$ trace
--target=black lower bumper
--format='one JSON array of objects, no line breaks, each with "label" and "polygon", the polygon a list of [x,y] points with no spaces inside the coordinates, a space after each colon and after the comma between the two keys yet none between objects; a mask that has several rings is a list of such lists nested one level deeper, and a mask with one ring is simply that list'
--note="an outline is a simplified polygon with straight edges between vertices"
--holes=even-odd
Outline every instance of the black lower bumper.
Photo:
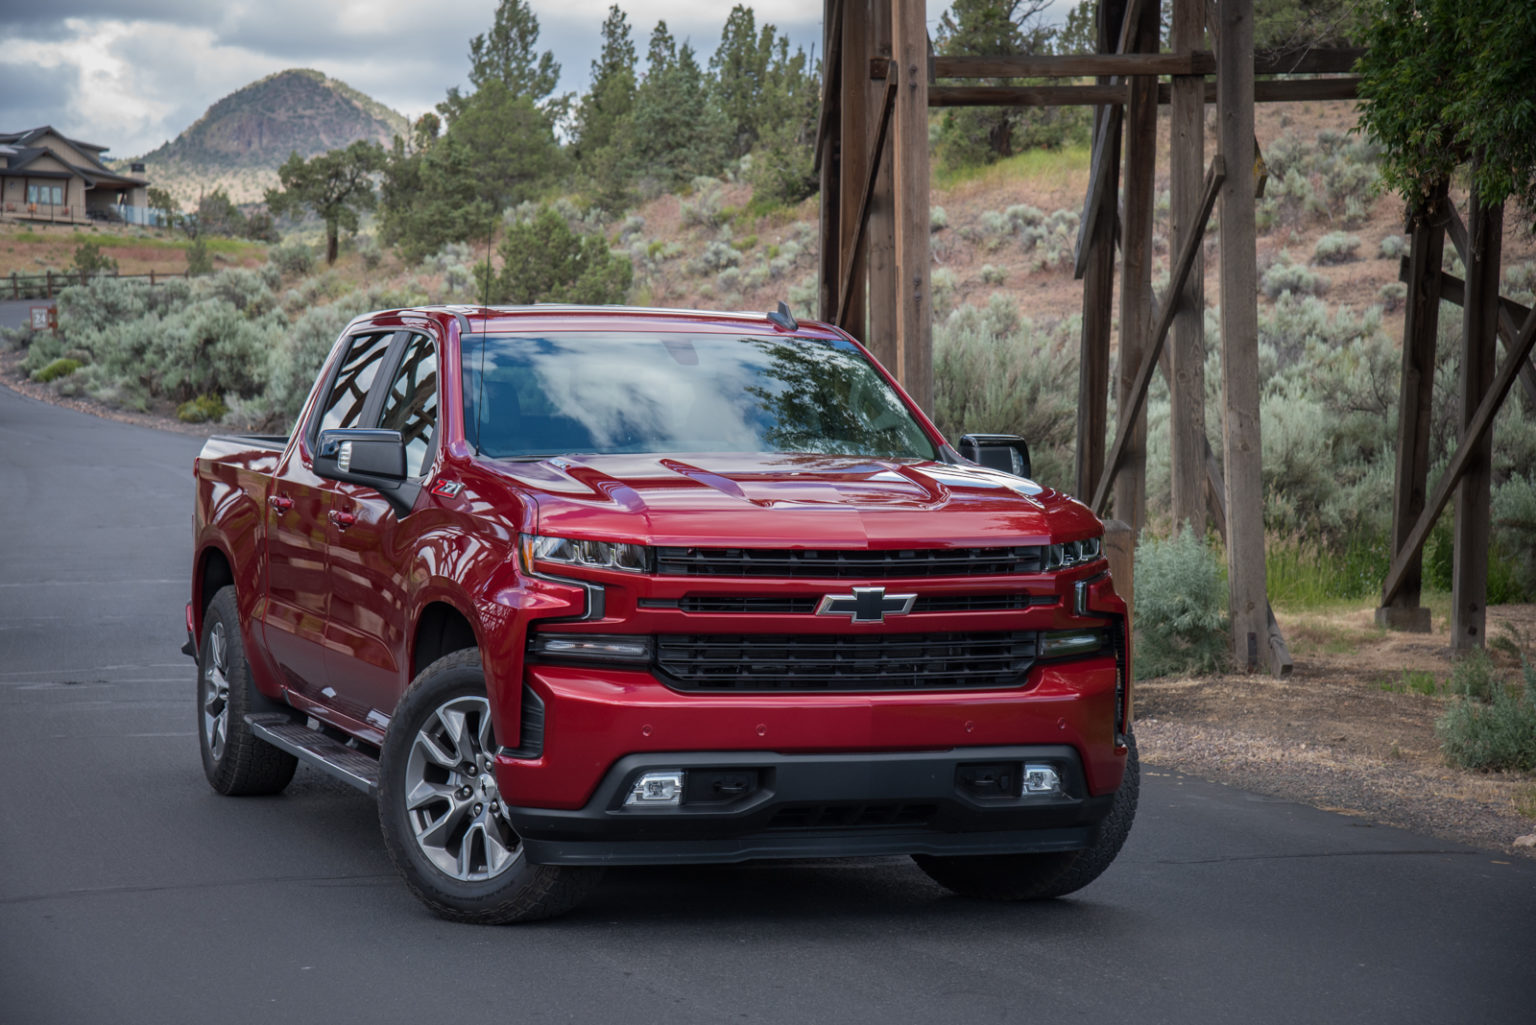
[{"label": "black lower bumper", "polygon": [[[759,859],[909,854],[962,855],[1074,850],[1088,846],[1093,826],[1109,812],[1114,794],[1088,796],[1080,759],[1070,746],[1042,745],[878,754],[792,755],[764,752],[629,755],[612,766],[586,807],[569,811],[513,807],[507,809],[531,862],[549,864],[590,865],[720,863]],[[642,773],[681,770],[688,776],[681,805],[666,808],[626,807],[624,802]],[[1061,779],[1061,794],[1021,795],[1023,765],[1050,764]]]}]

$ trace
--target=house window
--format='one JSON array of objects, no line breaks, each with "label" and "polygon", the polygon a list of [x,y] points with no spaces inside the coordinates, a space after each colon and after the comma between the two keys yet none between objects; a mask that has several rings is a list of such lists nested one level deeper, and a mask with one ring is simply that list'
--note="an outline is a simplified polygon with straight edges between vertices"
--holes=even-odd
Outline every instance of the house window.
[{"label": "house window", "polygon": [[27,187],[27,203],[59,206],[64,204],[64,192],[62,186],[41,186],[30,183]]}]

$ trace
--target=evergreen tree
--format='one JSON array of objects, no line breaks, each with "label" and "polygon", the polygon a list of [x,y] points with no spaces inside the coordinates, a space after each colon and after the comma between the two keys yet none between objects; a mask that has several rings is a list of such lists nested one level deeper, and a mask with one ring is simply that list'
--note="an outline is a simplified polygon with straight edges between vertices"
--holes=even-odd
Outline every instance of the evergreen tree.
[{"label": "evergreen tree", "polygon": [[428,112],[414,125],[411,149],[397,135],[381,181],[380,236],[382,243],[399,247],[403,259],[413,264],[437,251],[446,243],[487,238],[493,227],[497,215],[491,204],[481,196],[470,154],[464,142],[452,137],[438,137],[438,119]]},{"label": "evergreen tree", "polygon": [[[470,82],[476,92],[490,83],[498,83],[515,97],[526,97],[536,105],[550,106],[548,100],[559,82],[560,65],[555,62],[551,51],[536,53],[535,49],[540,32],[538,19],[525,0],[500,0],[491,30],[470,39]],[[451,120],[460,114],[469,99],[454,86],[438,109]]]},{"label": "evergreen tree", "polygon": [[820,104],[820,70],[800,48],[790,56],[787,37],[780,36],[775,42],[773,53],[766,69],[759,105],[763,115],[752,165],[752,178],[757,190],[755,199],[766,204],[793,204],[817,192],[818,182],[813,170],[815,136]]},{"label": "evergreen tree", "polygon": [[598,206],[614,211],[623,207],[628,199],[628,169],[626,159],[632,140],[632,121],[637,93],[636,54],[627,18],[616,4],[611,6],[602,28],[602,49],[599,58],[591,63],[591,86],[578,109],[572,133],[571,153]]},{"label": "evergreen tree", "polygon": [[317,156],[307,161],[294,152],[278,170],[282,190],[268,189],[266,195],[267,208],[277,216],[310,208],[325,222],[327,237],[326,263],[333,264],[337,256],[339,230],[355,231],[358,226],[358,211],[373,208],[377,202],[372,175],[383,168],[385,158],[382,148],[375,143],[359,140],[348,147]]},{"label": "evergreen tree", "polygon": [[636,94],[631,155],[634,178],[655,189],[676,188],[697,175],[718,173],[723,163],[725,123],[717,107],[711,104],[705,79],[691,46],[685,42],[679,48],[663,21],[657,25],[650,42],[647,73]]},{"label": "evergreen tree", "polygon": [[580,235],[557,213],[545,205],[530,221],[510,226],[499,248],[504,264],[492,287],[491,303],[527,304],[541,301],[598,304],[620,303],[626,298],[632,281],[633,267],[627,256],[612,253],[601,234]]},{"label": "evergreen tree", "polygon": [[763,122],[773,120],[762,104],[770,63],[774,56],[776,28],[765,24],[760,32],[756,29],[753,10],[738,3],[731,11],[724,26],[720,43],[709,62],[711,84],[717,104],[727,124],[727,157],[736,158],[748,153],[757,142]]}]

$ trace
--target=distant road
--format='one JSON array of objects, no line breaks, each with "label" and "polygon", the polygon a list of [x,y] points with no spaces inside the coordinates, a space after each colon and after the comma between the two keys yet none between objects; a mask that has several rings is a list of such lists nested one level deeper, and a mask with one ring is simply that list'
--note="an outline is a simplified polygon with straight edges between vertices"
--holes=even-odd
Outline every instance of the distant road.
[{"label": "distant road", "polygon": [[206,786],[199,766],[191,662],[179,653],[190,551],[191,465],[199,439],[133,427],[38,403],[0,387],[0,958],[0,1022],[24,1025],[412,1022],[859,1025],[1083,1022],[1338,1025],[1527,1025],[1536,1020],[1536,865],[1156,770],[1145,779],[1141,811],[1125,852],[1103,878],[1073,899],[1022,907],[950,897],[904,859],[617,871],[577,913],[554,922],[498,929],[450,925],[429,916],[393,876],[368,798],[304,768],[280,798],[221,799]]},{"label": "distant road", "polygon": [[54,307],[57,300],[49,299],[2,299],[0,303],[0,327],[14,328],[28,325],[31,321],[31,310],[35,307]]}]

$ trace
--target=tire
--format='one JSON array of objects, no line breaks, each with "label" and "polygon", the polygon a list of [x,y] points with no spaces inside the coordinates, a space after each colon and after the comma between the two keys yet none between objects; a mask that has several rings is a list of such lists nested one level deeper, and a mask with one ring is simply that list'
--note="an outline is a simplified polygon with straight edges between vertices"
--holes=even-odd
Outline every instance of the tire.
[{"label": "tire", "polygon": [[225,586],[215,594],[205,614],[198,659],[199,740],[204,770],[211,787],[221,794],[233,796],[277,794],[283,790],[295,774],[297,758],[257,738],[245,721],[245,715],[272,705],[254,687],[244,651],[234,586]]},{"label": "tire", "polygon": [[1047,899],[1067,895],[1090,884],[1108,868],[1124,844],[1134,819],[1139,793],[1139,760],[1134,737],[1126,737],[1129,750],[1123,779],[1108,815],[1095,826],[1088,846],[1078,851],[953,857],[914,855],[913,860],[934,881],[960,895],[985,899],[1013,901]]},{"label": "tire", "polygon": [[507,818],[491,768],[496,747],[479,651],[468,649],[446,655],[429,666],[413,681],[397,707],[382,748],[378,807],[380,823],[388,854],[410,890],[437,915],[452,921],[489,925],[539,920],[566,912],[584,899],[600,879],[600,869],[531,864]]}]

